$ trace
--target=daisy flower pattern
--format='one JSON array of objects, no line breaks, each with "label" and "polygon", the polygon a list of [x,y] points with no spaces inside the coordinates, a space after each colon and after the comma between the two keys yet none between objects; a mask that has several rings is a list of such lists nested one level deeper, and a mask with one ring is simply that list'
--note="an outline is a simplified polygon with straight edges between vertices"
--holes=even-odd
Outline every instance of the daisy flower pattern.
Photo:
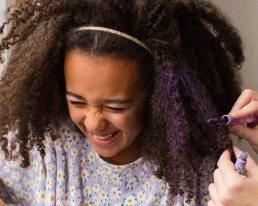
[{"label": "daisy flower pattern", "polygon": [[[3,153],[0,150],[0,164],[2,169],[0,171],[0,196],[6,204],[11,204],[29,206],[85,206],[89,205],[114,206],[127,206],[140,205],[151,206],[155,205],[162,206],[167,206],[169,198],[169,187],[164,179],[159,179],[155,176],[153,171],[157,170],[157,166],[150,161],[140,158],[130,164],[124,165],[113,165],[106,162],[94,151],[86,137],[81,134],[73,123],[68,120],[58,128],[53,127],[53,131],[46,132],[44,142],[46,155],[42,158],[35,146],[30,151],[30,166],[26,168],[20,168],[21,158],[14,161],[6,161]],[[209,183],[212,182],[212,177],[215,164],[211,160],[207,159],[203,163],[200,168],[198,176],[198,190],[194,198],[190,202],[186,201],[185,195],[175,197],[175,205],[180,206],[193,206],[206,205],[209,199],[208,190]],[[55,142],[50,138],[54,135],[56,138]]]},{"label": "daisy flower pattern", "polygon": [[111,192],[110,197],[114,200],[118,200],[120,198],[121,194],[120,188],[116,187],[113,187],[111,190]]}]

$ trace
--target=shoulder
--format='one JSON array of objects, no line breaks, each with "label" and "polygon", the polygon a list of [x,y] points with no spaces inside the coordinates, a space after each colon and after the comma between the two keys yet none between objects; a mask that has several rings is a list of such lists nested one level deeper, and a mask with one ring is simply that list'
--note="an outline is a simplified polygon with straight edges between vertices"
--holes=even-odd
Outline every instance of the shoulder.
[{"label": "shoulder", "polygon": [[72,140],[76,141],[80,141],[82,138],[85,139],[84,135],[81,132],[73,122],[68,118],[64,118],[62,119],[61,119],[59,124],[58,126],[52,125],[50,125],[48,131],[47,129],[44,135],[44,137],[45,139],[43,143],[44,143],[45,147],[54,146],[52,145],[56,143],[56,146],[58,146],[59,142],[64,142],[62,143],[71,142]]},{"label": "shoulder", "polygon": [[75,124],[72,122],[70,118],[61,118],[59,123],[58,126],[52,125],[52,123],[49,127],[49,129],[47,129],[44,135],[45,138],[54,138],[56,139],[61,138],[65,138],[70,136],[71,134],[76,133],[81,135],[82,134]]},{"label": "shoulder", "polygon": [[[81,148],[86,146],[84,145],[88,145],[88,141],[87,139],[77,127],[70,119],[62,119],[59,125],[58,126],[50,125],[49,130],[45,132],[44,136],[44,140],[43,142],[45,149],[45,154],[44,161],[49,160],[53,161],[55,159],[65,159],[67,160],[72,153],[72,151],[77,151],[77,153],[83,149]],[[39,155],[37,151],[36,150],[37,156]]]}]

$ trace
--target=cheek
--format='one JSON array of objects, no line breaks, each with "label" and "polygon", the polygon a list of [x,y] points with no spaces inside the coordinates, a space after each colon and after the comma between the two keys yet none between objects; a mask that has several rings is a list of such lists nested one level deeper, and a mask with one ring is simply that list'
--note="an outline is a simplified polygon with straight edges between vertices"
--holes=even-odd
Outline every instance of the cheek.
[{"label": "cheek", "polygon": [[75,109],[68,105],[68,108],[71,120],[76,124],[78,124],[83,118],[82,112],[81,112],[76,109]]},{"label": "cheek", "polygon": [[125,113],[122,119],[116,121],[117,125],[117,127],[121,127],[119,128],[125,131],[129,131],[127,132],[133,133],[137,132],[137,133],[141,131],[144,123],[144,115],[142,113],[134,111],[129,111],[131,112]]},{"label": "cheek", "polygon": [[132,124],[137,126],[138,124],[141,128],[144,122],[145,116],[146,111],[144,106],[135,108],[129,111],[126,115],[126,119],[128,119],[131,123]]}]

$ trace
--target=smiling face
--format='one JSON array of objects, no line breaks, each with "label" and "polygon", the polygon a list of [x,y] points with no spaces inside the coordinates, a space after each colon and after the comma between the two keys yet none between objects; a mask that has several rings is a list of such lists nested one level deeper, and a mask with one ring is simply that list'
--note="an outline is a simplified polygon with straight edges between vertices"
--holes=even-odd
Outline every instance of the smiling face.
[{"label": "smiling face", "polygon": [[143,129],[147,98],[146,92],[140,84],[137,69],[139,65],[136,61],[125,59],[116,59],[104,56],[93,56],[74,50],[66,54],[65,58],[64,69],[66,84],[66,95],[68,103],[69,112],[72,120],[85,135],[89,140],[96,152],[106,161],[115,164],[127,164],[135,160],[141,156],[138,149],[140,133]]}]

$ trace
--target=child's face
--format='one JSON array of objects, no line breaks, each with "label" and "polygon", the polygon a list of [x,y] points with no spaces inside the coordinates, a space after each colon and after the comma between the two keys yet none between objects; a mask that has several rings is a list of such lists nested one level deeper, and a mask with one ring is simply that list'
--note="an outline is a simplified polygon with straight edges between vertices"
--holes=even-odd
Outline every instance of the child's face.
[{"label": "child's face", "polygon": [[139,140],[139,135],[143,127],[146,110],[147,95],[143,88],[140,86],[139,77],[137,70],[138,64],[136,61],[121,59],[116,59],[103,56],[93,56],[77,51],[73,51],[66,54],[64,67],[68,105],[69,110],[72,121],[76,124],[89,140],[97,153],[108,162],[116,164],[126,164],[135,160],[140,156],[139,152],[137,148]]}]

